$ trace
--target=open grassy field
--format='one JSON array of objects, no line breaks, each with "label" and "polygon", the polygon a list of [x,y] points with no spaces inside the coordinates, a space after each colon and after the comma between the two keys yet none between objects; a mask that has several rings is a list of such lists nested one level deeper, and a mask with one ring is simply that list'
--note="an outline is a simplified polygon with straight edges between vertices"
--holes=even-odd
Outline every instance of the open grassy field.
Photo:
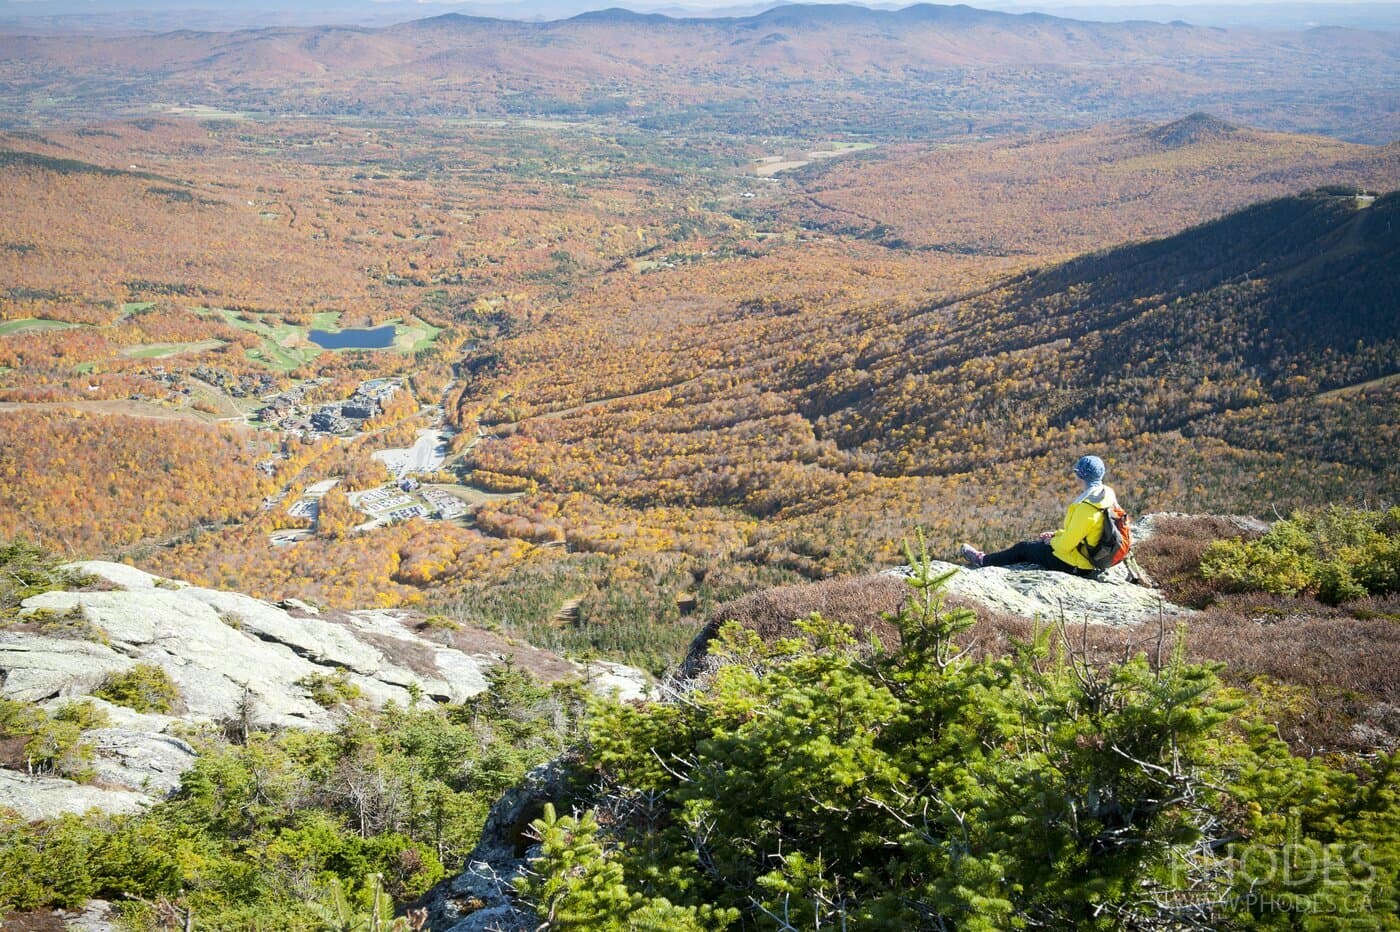
[{"label": "open grassy field", "polygon": [[70,329],[81,326],[81,324],[47,319],[23,318],[0,322],[0,336],[8,336],[26,333]]},{"label": "open grassy field", "polygon": [[279,320],[269,323],[265,315],[251,315],[226,309],[194,308],[195,312],[204,315],[218,315],[231,325],[260,336],[263,342],[259,347],[248,351],[248,357],[281,372],[290,372],[314,358],[323,351],[306,339],[307,328],[292,325]]},{"label": "open grassy field", "polygon": [[392,348],[396,351],[406,353],[413,353],[431,346],[442,329],[434,327],[416,318],[409,318],[407,322],[392,321],[395,325],[396,329]]},{"label": "open grassy field", "polygon": [[133,358],[159,359],[179,355],[208,351],[226,345],[222,340],[213,339],[203,341],[176,343],[160,343],[146,344],[124,348],[122,355]]}]

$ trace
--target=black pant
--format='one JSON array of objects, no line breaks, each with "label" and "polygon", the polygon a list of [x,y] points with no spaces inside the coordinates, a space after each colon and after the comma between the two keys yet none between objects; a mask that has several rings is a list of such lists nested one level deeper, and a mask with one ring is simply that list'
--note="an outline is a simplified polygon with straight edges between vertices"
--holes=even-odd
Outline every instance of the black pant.
[{"label": "black pant", "polygon": [[1038,541],[1022,541],[1003,551],[985,554],[981,564],[985,566],[1004,566],[1023,563],[1035,564],[1047,569],[1083,576],[1093,576],[1092,571],[1079,568],[1065,562],[1055,555],[1049,542]]}]

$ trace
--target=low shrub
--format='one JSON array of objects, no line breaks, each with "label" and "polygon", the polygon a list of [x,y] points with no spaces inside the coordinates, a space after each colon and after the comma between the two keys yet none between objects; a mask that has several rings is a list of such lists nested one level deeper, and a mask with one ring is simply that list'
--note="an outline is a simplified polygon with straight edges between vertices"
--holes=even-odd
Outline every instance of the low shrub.
[{"label": "low shrub", "polygon": [[90,729],[103,727],[109,723],[108,716],[88,700],[68,703],[50,715],[32,704],[0,699],[0,765],[32,773],[52,774],[83,782],[91,779],[92,748],[81,741],[83,732]]},{"label": "low shrub", "polygon": [[311,699],[324,708],[330,708],[337,705],[349,703],[361,697],[362,692],[357,685],[350,681],[345,671],[339,670],[329,674],[319,673],[310,674],[297,681],[297,685],[306,688]]},{"label": "low shrub", "polygon": [[97,697],[141,713],[167,714],[176,710],[181,698],[178,688],[161,666],[146,663],[136,665],[126,671],[108,675],[93,694]]},{"label": "low shrub", "polygon": [[1158,517],[1153,524],[1151,535],[1135,545],[1132,552],[1170,601],[1196,608],[1202,608],[1214,601],[1226,587],[1215,581],[1203,579],[1200,573],[1201,559],[1213,544],[1223,540],[1246,541],[1257,539],[1261,534],[1241,527],[1227,518],[1215,516],[1186,516]]},{"label": "low shrub", "polygon": [[79,605],[66,612],[58,612],[42,609],[8,617],[0,615],[0,629],[31,632],[45,636],[63,639],[84,640],[104,644],[110,644],[110,638],[104,630],[88,618]]},{"label": "low shrub", "polygon": [[1221,581],[1237,591],[1258,590],[1283,595],[1309,594],[1330,605],[1400,591],[1400,506],[1383,511],[1332,506],[1323,510],[1298,512],[1277,523],[1260,539],[1248,541],[1220,541],[1210,546],[1202,557],[1200,571],[1204,579]]},{"label": "low shrub", "polygon": [[0,543],[0,619],[12,615],[23,600],[45,592],[84,585],[89,581],[86,577],[60,568],[58,559],[46,550],[22,538]]}]

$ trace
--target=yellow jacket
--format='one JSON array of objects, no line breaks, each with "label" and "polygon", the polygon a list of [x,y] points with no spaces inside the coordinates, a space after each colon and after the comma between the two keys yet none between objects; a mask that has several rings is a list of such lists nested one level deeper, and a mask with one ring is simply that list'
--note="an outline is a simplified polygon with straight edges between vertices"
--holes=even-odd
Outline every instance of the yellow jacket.
[{"label": "yellow jacket", "polygon": [[1072,502],[1067,510],[1062,528],[1052,536],[1051,544],[1055,557],[1076,568],[1091,570],[1095,567],[1079,550],[1080,543],[1085,542],[1090,548],[1098,543],[1103,533],[1104,510],[1116,505],[1116,498],[1112,489],[1101,484],[1092,487]]}]

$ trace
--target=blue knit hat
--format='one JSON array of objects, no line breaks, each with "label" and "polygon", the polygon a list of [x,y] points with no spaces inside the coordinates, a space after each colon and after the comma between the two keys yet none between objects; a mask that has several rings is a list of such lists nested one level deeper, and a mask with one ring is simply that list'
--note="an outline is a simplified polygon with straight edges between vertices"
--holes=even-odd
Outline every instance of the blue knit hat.
[{"label": "blue knit hat", "polygon": [[1104,462],[1096,455],[1084,455],[1074,465],[1074,474],[1079,478],[1087,483],[1097,483],[1103,479],[1106,469]]}]

